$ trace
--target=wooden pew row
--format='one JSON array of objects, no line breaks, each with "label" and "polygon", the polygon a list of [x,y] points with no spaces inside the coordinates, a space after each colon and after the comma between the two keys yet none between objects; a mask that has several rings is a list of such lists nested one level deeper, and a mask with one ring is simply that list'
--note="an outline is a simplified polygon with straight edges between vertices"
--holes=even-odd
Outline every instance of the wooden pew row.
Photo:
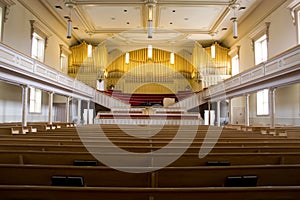
[{"label": "wooden pew row", "polygon": [[[64,128],[45,131],[38,131],[39,134],[45,133],[46,134],[50,134],[48,133],[54,134],[69,135],[77,135],[78,130],[85,133],[85,134],[92,133],[99,131],[99,125],[91,125],[87,126],[75,128],[75,127],[68,128]],[[236,137],[240,136],[235,134],[241,134],[240,137],[251,137],[257,135],[255,136],[262,137],[270,137],[267,135],[261,135],[260,133],[256,132],[252,132],[252,134],[247,134],[246,135],[244,131],[234,131],[231,129],[222,129],[218,127],[210,127],[208,132],[218,131],[222,131],[222,133],[221,137]],[[125,125],[125,127],[122,126],[122,129],[116,126],[101,126],[109,136],[110,132],[114,135],[122,135],[126,136],[127,135],[123,133],[125,132],[136,131],[135,127]],[[161,130],[159,134],[155,135],[155,137],[163,136],[164,138],[166,135],[173,136],[177,133],[177,129],[173,127],[167,126]],[[198,126],[198,131],[200,134],[204,134],[207,132],[208,126]],[[189,132],[189,126],[184,126],[183,130],[180,131]],[[144,130],[147,132],[147,130],[151,130],[152,127],[157,128],[157,126],[151,126]],[[147,136],[147,134],[144,135]]]},{"label": "wooden pew row", "polygon": [[[137,132],[137,130],[129,132],[128,130],[126,134],[123,130],[116,131],[112,131],[104,130],[105,134],[109,137],[122,137],[126,138],[133,137],[128,134],[133,134],[141,136],[139,137],[150,138],[172,138],[176,136],[176,134],[178,134],[177,130],[171,131],[160,131],[160,132],[156,134],[150,131],[141,131]],[[234,131],[229,132],[227,131],[221,131],[223,132],[215,131],[198,131],[196,137],[203,137],[207,135],[207,134],[212,135],[220,134],[220,138],[228,137],[229,138],[243,137],[246,138],[272,138],[275,136],[268,135],[264,135],[256,133],[249,133]],[[58,136],[69,136],[78,137],[83,135],[88,136],[97,136],[101,133],[103,132],[98,129],[82,129],[77,131],[77,130],[67,132],[63,131],[62,132],[54,131],[40,132],[29,134],[31,136],[47,135]],[[186,137],[190,137],[195,135],[194,131],[191,132],[187,131],[182,131],[179,133],[187,135],[186,136]],[[3,137],[8,135],[6,134],[1,134],[0,132],[0,137]],[[275,138],[283,138],[285,137],[281,137],[277,136]]]},{"label": "wooden pew row", "polygon": [[56,122],[52,124],[51,125],[46,122],[28,122],[27,126],[26,127],[22,126],[21,122],[17,122],[13,123],[4,123],[0,124],[0,133],[2,134],[6,133],[7,134],[24,134],[31,133],[39,131],[44,131],[58,129],[62,127],[65,128],[71,127],[75,127],[76,126],[72,123],[58,122]]},{"label": "wooden pew row", "polygon": [[[99,138],[95,139],[96,138],[85,139],[83,144],[80,139],[70,140],[57,138],[53,139],[37,138],[29,138],[23,137],[25,138],[0,138],[0,144],[22,144],[45,145],[61,145],[65,146],[70,145],[83,145],[85,144],[90,145],[98,145],[105,146],[111,144],[108,142],[103,138]],[[246,139],[236,140],[238,139],[232,140],[224,140],[220,139],[215,145],[221,147],[221,146],[242,147],[257,146],[255,147],[267,146],[271,147],[274,146],[278,146],[283,147],[300,145],[300,140],[272,140],[270,141],[266,140],[258,141],[260,140],[254,141],[256,140],[249,141]],[[172,140],[163,140],[157,139],[153,140],[147,139],[130,139],[126,140],[118,138],[111,140],[114,144],[121,147],[124,146],[132,146],[141,147],[148,146],[159,147],[161,148],[168,144]],[[180,140],[173,140],[171,144],[180,146],[184,144],[189,141],[186,139],[182,139]],[[198,140],[194,140],[190,146],[200,147],[203,144],[204,140],[196,139]],[[211,141],[205,141],[206,144],[212,143],[212,139]]]},{"label": "wooden pew row", "polygon": [[274,128],[267,127],[265,126],[253,126],[235,125],[227,125],[224,127],[237,130],[252,131],[258,131],[262,133],[263,134],[269,134],[277,136],[296,137],[300,138],[300,126],[278,126]]},{"label": "wooden pew row", "polygon": [[[298,152],[289,153],[283,152],[274,152],[272,153],[211,153],[200,159],[198,153],[185,153],[179,158],[177,160],[170,164],[170,166],[205,166],[209,162],[221,162],[228,163],[232,165],[261,165],[284,164],[300,164],[300,153]],[[100,165],[105,165],[98,161],[93,155],[88,152],[63,152],[51,151],[47,152],[37,151],[9,150],[11,151],[0,150],[0,164],[30,164],[53,165],[73,165],[75,161],[96,161]],[[145,165],[151,166],[153,159],[162,160],[166,158],[176,158],[178,154],[174,153],[161,153],[151,157],[143,155],[136,155],[136,158],[140,160],[144,166]],[[102,153],[101,158],[109,159],[110,158],[122,161],[132,156],[133,155],[128,154],[106,153]]]},{"label": "wooden pew row", "polygon": [[[113,141],[119,141],[142,142],[147,142],[149,141],[154,142],[158,142],[167,143],[171,141],[181,142],[185,142],[190,141],[191,137],[186,136],[174,138],[174,137],[145,138],[135,137],[113,136],[106,136],[104,137],[98,134],[87,134],[80,136],[66,135],[44,134],[28,134],[26,135],[0,135],[0,144],[2,140],[3,141],[18,141],[22,140],[27,141],[25,140],[36,141],[53,141],[70,142],[74,141],[75,142],[80,142],[82,138],[93,141],[96,139],[100,141],[108,138]],[[272,138],[252,137],[249,138],[245,137],[238,137],[234,138],[228,137],[218,137],[218,142],[256,142],[256,141],[260,143],[277,142],[283,143],[298,142],[300,141],[300,139],[294,138],[270,137]],[[199,135],[193,139],[194,142],[202,142],[204,139],[204,137],[200,137]],[[214,141],[215,138],[208,137],[210,138],[205,138],[206,141]]]},{"label": "wooden pew row", "polygon": [[[153,186],[158,188],[165,187],[223,187],[225,183],[226,178],[232,176],[257,176],[257,181],[254,185],[261,186],[300,186],[300,181],[299,177],[300,171],[300,165],[272,165],[264,166],[258,165],[236,166],[231,166],[209,167],[205,166],[197,167],[168,167],[149,173],[129,173],[116,170],[109,167],[105,167],[99,166],[95,167],[77,166],[65,166],[43,165],[24,165],[2,164],[0,167],[0,185],[46,185],[50,186],[52,184],[51,179],[52,176],[62,176],[83,177],[84,181],[84,186],[91,187],[149,187]],[[139,172],[144,168],[121,168],[126,171],[129,170]],[[152,169],[147,166],[147,170]]]},{"label": "wooden pew row", "polygon": [[[104,152],[113,152],[115,148],[110,145],[109,146],[93,145],[84,146],[80,145],[50,145],[28,144],[0,144],[0,150],[26,150],[49,151],[56,151],[79,152],[85,152],[89,149],[93,148],[93,151]],[[213,153],[235,152],[244,153],[270,152],[300,152],[300,146],[262,146],[258,147],[254,146],[242,147],[232,146],[234,147],[228,147],[224,146],[222,147],[216,146],[210,151]],[[149,152],[153,152],[161,149],[160,147],[146,146],[142,147],[134,146],[122,146],[122,150],[123,149],[130,152],[142,153]],[[179,146],[165,147],[164,150],[173,153],[185,151],[183,145]],[[200,147],[192,146],[186,150],[187,153],[196,153],[200,151]],[[211,148],[209,147],[202,147],[203,150]]]},{"label": "wooden pew row", "polygon": [[31,186],[9,185],[0,185],[1,196],[3,199],[26,200],[38,199],[49,200],[58,199],[87,200],[97,200],[101,199],[118,200],[147,200],[151,199],[156,200],[195,200],[204,199],[217,200],[221,199],[232,200],[255,200],[259,199],[268,200],[298,200],[300,195],[300,186],[282,186],[248,187],[239,188],[235,187],[231,188],[232,187],[217,188],[213,187],[197,188],[152,188],[112,187],[66,187],[40,186]]}]

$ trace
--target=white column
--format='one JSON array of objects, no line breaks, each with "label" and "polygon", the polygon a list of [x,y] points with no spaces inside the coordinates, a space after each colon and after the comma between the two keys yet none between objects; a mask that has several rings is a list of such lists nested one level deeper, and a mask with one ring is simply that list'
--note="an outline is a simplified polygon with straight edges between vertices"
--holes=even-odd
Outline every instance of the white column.
[{"label": "white column", "polygon": [[217,102],[217,117],[216,115],[217,119],[217,125],[219,128],[220,124],[220,119],[221,107],[221,103],[220,105],[221,101],[219,99]]},{"label": "white column", "polygon": [[78,99],[77,115],[77,124],[81,124],[81,114],[82,116],[81,109],[81,99]]},{"label": "white column", "polygon": [[28,106],[28,86],[22,85],[22,126],[27,126],[27,122]]},{"label": "white column", "polygon": [[245,126],[249,126],[250,124],[250,119],[249,121],[250,116],[249,109],[249,96],[251,95],[247,94],[245,96]]},{"label": "white column", "polygon": [[275,111],[276,109],[275,104],[276,90],[275,88],[271,88],[270,90],[269,88],[269,105],[270,121],[270,128],[275,128]]},{"label": "white column", "polygon": [[67,97],[66,104],[66,122],[69,123],[70,121],[70,101],[71,97]]},{"label": "white column", "polygon": [[228,124],[232,124],[232,98],[229,98],[228,101]]},{"label": "white column", "polygon": [[211,122],[210,123],[211,120],[211,111],[210,113],[211,109],[211,104],[209,100],[208,103],[208,123],[210,126]]},{"label": "white column", "polygon": [[53,109],[53,94],[55,93],[51,92],[48,92],[49,96],[47,97],[49,97],[48,106],[48,123],[51,124],[53,123],[53,115],[52,117]]},{"label": "white column", "polygon": [[89,111],[90,105],[90,101],[88,99],[87,104],[87,123],[85,124],[89,124]]}]

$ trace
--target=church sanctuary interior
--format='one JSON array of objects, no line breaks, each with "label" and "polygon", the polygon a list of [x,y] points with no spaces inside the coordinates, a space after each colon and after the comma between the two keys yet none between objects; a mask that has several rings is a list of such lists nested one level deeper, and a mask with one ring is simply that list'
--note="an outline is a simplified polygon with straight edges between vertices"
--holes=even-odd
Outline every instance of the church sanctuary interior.
[{"label": "church sanctuary interior", "polygon": [[11,200],[188,200],[299,200],[300,194],[300,0],[0,0],[0,199]]}]

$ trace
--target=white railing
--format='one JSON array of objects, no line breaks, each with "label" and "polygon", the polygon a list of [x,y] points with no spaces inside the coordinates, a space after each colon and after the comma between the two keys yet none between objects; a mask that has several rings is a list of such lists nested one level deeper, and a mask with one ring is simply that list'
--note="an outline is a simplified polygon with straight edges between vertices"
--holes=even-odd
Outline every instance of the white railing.
[{"label": "white railing", "polygon": [[[226,96],[231,96],[231,91],[236,90],[241,90],[240,93],[243,92],[241,88],[255,84],[258,82],[268,79],[269,81],[273,78],[277,78],[281,77],[288,80],[287,74],[290,72],[299,71],[300,69],[300,47],[299,45],[273,58],[269,59],[269,60],[241,73],[226,80],[222,83],[209,87],[204,96],[207,98],[211,98],[220,95],[218,94],[226,93]],[[271,85],[274,87],[278,87],[279,82],[274,80],[274,84]],[[280,84],[285,81],[281,80]],[[300,83],[300,75],[298,79]]]},{"label": "white railing", "polygon": [[[214,101],[240,95],[257,91],[259,89],[265,89],[263,84],[267,79],[272,87],[279,87],[285,84],[289,84],[292,79],[293,82],[300,82],[300,74],[299,76],[300,66],[300,45],[299,45],[279,55],[272,58],[267,61],[256,66],[232,77],[222,82],[215,85],[211,86],[207,89],[199,93],[185,99],[181,101],[174,105],[175,106],[179,105],[190,109],[207,102],[209,100]],[[293,73],[297,71],[298,73]],[[259,82],[261,84],[256,84]]]},{"label": "white railing", "polygon": [[[60,94],[68,96],[73,94],[77,97],[87,98],[94,102],[109,108],[120,107],[130,107],[130,105],[99,92],[93,88],[77,80],[73,79],[50,67],[5,45],[0,42],[0,69],[7,69],[5,70],[0,70],[1,78],[20,84],[27,85],[29,80],[24,78],[24,76],[29,78],[35,82],[40,84],[39,86],[47,91],[51,91],[52,87],[54,92],[59,88]],[[176,107],[188,110],[206,102],[208,99],[215,98],[226,95],[228,97],[233,96],[233,91],[235,91],[234,95],[244,94],[243,88],[248,87],[247,92],[251,92],[250,86],[254,87],[253,91],[258,89],[257,84],[259,82],[261,83],[265,80],[274,80],[273,87],[277,87],[281,84],[285,83],[283,79],[288,80],[287,74],[291,76],[296,73],[290,73],[300,70],[300,47],[299,45],[267,61],[239,74],[228,79],[221,83],[210,87],[206,90],[185,99],[170,107]],[[297,81],[300,82],[300,75],[293,77],[293,82]],[[273,78],[281,78],[280,83]],[[235,92],[239,90],[239,94]]]},{"label": "white railing", "polygon": [[[55,91],[61,95],[69,96],[73,96],[77,98],[87,99],[104,106],[109,108],[114,107],[130,106],[122,102],[109,96],[99,92],[93,88],[56,70],[38,61],[15,50],[1,43],[0,44],[0,69],[2,77],[0,77],[8,81],[22,85],[31,85],[33,79],[36,86],[37,84],[39,88],[48,91]],[[27,78],[23,78],[25,74]],[[28,78],[32,79],[30,82]],[[7,69],[5,70],[1,70],[2,69]]]}]

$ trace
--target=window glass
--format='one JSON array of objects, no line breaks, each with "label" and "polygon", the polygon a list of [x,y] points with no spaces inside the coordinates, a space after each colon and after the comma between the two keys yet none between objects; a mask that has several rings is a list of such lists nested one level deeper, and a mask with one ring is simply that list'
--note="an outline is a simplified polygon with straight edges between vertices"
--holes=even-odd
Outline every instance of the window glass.
[{"label": "window glass", "polygon": [[33,34],[32,43],[32,57],[42,62],[44,61],[44,56],[45,40],[43,38],[34,32]]},{"label": "window glass", "polygon": [[269,90],[267,89],[263,89],[265,90],[258,91],[257,94],[257,115],[269,115]]},{"label": "window glass", "polygon": [[254,46],[255,50],[255,65],[256,65],[267,60],[268,58],[267,40],[267,36],[265,33],[263,36],[258,39],[254,42],[255,48]]},{"label": "window glass", "polygon": [[238,55],[235,55],[232,59],[232,76],[233,76],[239,73],[239,59]]},{"label": "window glass", "polygon": [[29,108],[29,112],[34,113],[41,113],[42,99],[42,91],[38,89],[34,88],[31,87],[30,90],[30,99]]}]

